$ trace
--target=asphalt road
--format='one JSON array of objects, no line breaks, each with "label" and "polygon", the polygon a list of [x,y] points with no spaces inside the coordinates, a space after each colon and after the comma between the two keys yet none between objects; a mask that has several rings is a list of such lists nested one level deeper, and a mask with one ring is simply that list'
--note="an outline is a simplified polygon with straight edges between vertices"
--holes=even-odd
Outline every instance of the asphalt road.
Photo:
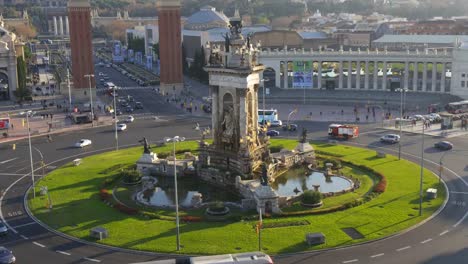
[{"label": "asphalt road", "polygon": [[[336,250],[330,250],[279,256],[275,256],[275,263],[416,263],[426,264],[447,263],[467,263],[468,255],[468,226],[466,218],[468,217],[468,150],[468,139],[464,137],[450,139],[455,146],[454,152],[446,155],[443,161],[446,168],[443,173],[443,177],[450,191],[450,197],[444,210],[432,220],[404,234],[375,242]],[[24,195],[31,182],[29,156],[27,141],[17,143],[16,151],[11,148],[11,144],[0,144],[0,195],[1,215],[15,231],[4,238],[0,238],[0,244],[13,250],[18,259],[18,263],[127,263],[167,258],[171,256],[122,251],[85,244],[54,234],[36,223],[26,214],[24,206]],[[201,127],[209,126],[211,122],[205,118],[197,118],[182,112],[174,105],[167,103],[152,90],[143,88],[118,91],[125,95],[130,94],[145,107],[143,111],[134,113],[137,120],[129,126],[129,130],[119,134],[119,147],[137,145],[141,137],[147,137],[149,141],[156,142],[167,136],[179,135],[189,138],[198,138],[199,132],[193,129],[196,123],[200,123]],[[44,155],[45,173],[76,158],[114,149],[115,143],[113,127],[102,127],[89,130],[56,135],[52,143],[48,143],[45,137],[33,138],[32,143],[34,147],[33,154],[36,179],[41,177],[40,156]],[[347,143],[370,148],[377,148],[387,153],[395,154],[398,146],[382,144],[377,139],[388,131],[362,125],[360,137]],[[421,135],[413,134],[404,134],[402,138],[403,157],[418,163],[421,150]],[[426,136],[424,152],[425,158],[425,166],[437,172],[440,159],[444,152],[434,150],[433,145],[439,139]],[[300,127],[307,127],[311,140],[326,140],[327,122],[298,122]],[[111,68],[98,68],[97,71],[108,71],[111,81],[120,86],[130,86],[125,77]],[[75,149],[70,146],[81,138],[89,138],[94,142],[92,147],[82,149]],[[282,136],[298,138],[299,132],[282,133]],[[151,119],[155,115],[160,116],[159,120]],[[419,177],[419,175],[410,175],[407,177]]]}]

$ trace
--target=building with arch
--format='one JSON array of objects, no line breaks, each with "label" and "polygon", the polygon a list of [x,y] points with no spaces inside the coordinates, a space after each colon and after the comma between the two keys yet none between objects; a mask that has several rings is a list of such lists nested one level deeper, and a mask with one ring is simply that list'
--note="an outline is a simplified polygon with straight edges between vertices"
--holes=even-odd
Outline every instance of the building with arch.
[{"label": "building with arch", "polygon": [[[280,50],[265,49],[259,55],[259,61],[265,66],[271,77],[270,82],[281,89],[316,89],[364,91],[368,90],[379,91],[393,91],[398,88],[405,88],[413,92],[451,94],[468,99],[468,44],[457,43],[453,49],[428,49],[411,51],[369,50],[346,51],[342,49],[335,51],[326,51],[322,48],[318,50],[290,49],[286,47]],[[310,69],[311,80],[309,85],[298,85],[294,77],[299,73],[304,74]],[[311,65],[307,70],[304,65]]]}]

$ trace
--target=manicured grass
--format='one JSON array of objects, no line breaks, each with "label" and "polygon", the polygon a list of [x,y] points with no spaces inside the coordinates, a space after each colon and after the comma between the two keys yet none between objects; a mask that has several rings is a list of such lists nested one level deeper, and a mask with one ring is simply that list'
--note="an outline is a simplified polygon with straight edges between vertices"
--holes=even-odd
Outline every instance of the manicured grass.
[{"label": "manicured grass", "polygon": [[[338,156],[344,161],[349,161],[354,164],[367,166],[385,175],[388,183],[386,192],[365,204],[351,209],[324,215],[308,215],[296,217],[265,219],[265,222],[308,220],[310,225],[295,226],[263,229],[262,234],[264,250],[271,254],[284,253],[345,245],[374,239],[393,234],[409,227],[428,217],[439,208],[446,196],[443,188],[439,188],[438,199],[423,202],[423,216],[418,218],[419,166],[413,163],[390,156],[383,158],[377,158],[374,151],[354,147],[324,144],[313,145],[320,153]],[[51,212],[45,209],[47,198],[38,195],[36,199],[29,198],[28,202],[32,212],[41,220],[57,230],[76,237],[93,241],[88,237],[90,228],[102,226],[109,230],[110,237],[99,242],[104,244],[140,250],[167,252],[175,252],[175,223],[171,221],[157,220],[148,220],[141,216],[129,216],[109,207],[99,200],[98,191],[104,179],[119,172],[103,170],[117,164],[128,165],[134,164],[142,152],[142,147],[106,153],[84,158],[82,165],[75,167],[69,164],[52,172],[36,185],[41,186],[48,185],[54,207]],[[183,247],[180,253],[193,254],[213,254],[242,251],[257,251],[257,236],[253,226],[256,221],[240,221],[238,222],[206,222],[181,224],[181,242]],[[306,232],[323,232],[327,238],[326,244],[309,248],[303,240]],[[340,229],[348,227],[356,228],[366,238],[359,240],[353,240]],[[429,170],[424,173],[424,189],[437,186],[438,181]],[[271,145],[292,148],[298,143],[293,140],[273,140]],[[177,145],[177,149],[196,148],[196,142],[182,142]],[[153,148],[154,152],[170,152],[170,146],[159,148]]]}]

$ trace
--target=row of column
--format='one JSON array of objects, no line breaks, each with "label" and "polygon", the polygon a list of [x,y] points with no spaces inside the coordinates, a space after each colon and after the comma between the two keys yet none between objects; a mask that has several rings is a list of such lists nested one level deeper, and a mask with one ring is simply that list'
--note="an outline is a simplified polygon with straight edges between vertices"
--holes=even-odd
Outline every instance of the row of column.
[{"label": "row of column", "polygon": [[68,16],[53,16],[54,35],[57,36],[69,35],[69,23]]},{"label": "row of column", "polygon": [[[446,87],[446,76],[447,66],[445,62],[408,62],[405,62],[404,74],[400,75],[403,79],[403,83],[401,88],[412,88],[411,90],[418,91],[426,91],[433,92],[437,91],[444,92],[451,87]],[[364,90],[373,89],[387,89],[387,70],[388,72],[387,62],[377,61],[369,62],[371,61],[355,61],[357,66],[355,76],[356,88],[361,88],[361,63],[364,63]],[[338,89],[344,89],[343,70],[345,61],[339,61],[338,85]],[[322,65],[324,61],[313,61],[318,63],[317,74],[317,87],[313,88],[322,89]],[[346,87],[349,89],[352,88],[352,80],[353,76],[352,71],[352,65],[353,61],[349,61],[347,65],[347,70],[348,74]],[[283,76],[284,88],[289,88],[289,71],[287,64],[283,64]],[[433,65],[432,69],[431,86],[428,86],[428,77],[427,75],[429,63]],[[372,76],[373,76],[373,84],[372,88],[370,87],[369,68],[370,63],[374,64]],[[382,83],[379,85],[378,67],[379,63],[382,63]],[[422,74],[422,81],[421,85],[418,85],[419,73],[419,66],[421,63],[423,67]],[[410,85],[410,63],[414,64],[413,65],[412,87]],[[437,65],[442,64],[440,78],[437,78]],[[437,82],[440,81],[440,89],[437,89]]]}]

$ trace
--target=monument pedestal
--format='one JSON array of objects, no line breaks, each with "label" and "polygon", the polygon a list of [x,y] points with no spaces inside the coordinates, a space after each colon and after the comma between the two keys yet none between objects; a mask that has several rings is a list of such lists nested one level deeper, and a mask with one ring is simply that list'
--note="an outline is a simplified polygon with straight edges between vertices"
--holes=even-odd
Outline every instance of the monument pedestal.
[{"label": "monument pedestal", "polygon": [[279,207],[279,195],[273,190],[271,186],[260,185],[255,191],[254,197],[256,202],[258,212],[263,214],[268,213],[281,213],[281,211]]},{"label": "monument pedestal", "polygon": [[144,175],[149,173],[149,170],[152,166],[153,168],[154,163],[159,160],[156,153],[151,152],[149,153],[145,153],[140,157],[136,163],[137,167],[137,170],[141,172]]}]

